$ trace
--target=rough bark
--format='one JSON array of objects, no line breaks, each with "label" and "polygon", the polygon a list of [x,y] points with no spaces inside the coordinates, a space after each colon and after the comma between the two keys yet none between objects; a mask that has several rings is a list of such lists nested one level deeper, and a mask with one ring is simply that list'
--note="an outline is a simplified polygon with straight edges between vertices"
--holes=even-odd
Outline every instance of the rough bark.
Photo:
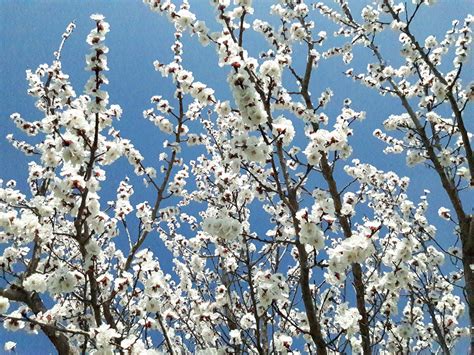
[{"label": "rough bark", "polygon": [[[362,339],[362,347],[364,355],[371,355],[371,345],[368,313],[365,304],[365,287],[363,281],[363,275],[361,265],[355,262],[352,266],[352,272],[354,280],[354,288],[356,292],[356,300],[357,308],[361,317],[359,321],[359,328]],[[323,153],[320,164],[323,175],[328,185],[329,191],[334,203],[336,215],[343,230],[344,237],[349,239],[352,235],[349,219],[341,214],[342,203],[335,179],[334,180],[332,169],[325,154]]]},{"label": "rough bark", "polygon": [[[34,293],[29,293],[19,287],[13,286],[5,290],[0,290],[0,295],[9,299],[9,300],[23,303],[27,305],[35,315],[39,314],[41,312],[46,312],[47,310],[39,296]],[[56,327],[42,324],[40,326],[42,330],[46,335],[54,346],[60,355],[67,355],[73,353],[67,337],[56,329]]]}]

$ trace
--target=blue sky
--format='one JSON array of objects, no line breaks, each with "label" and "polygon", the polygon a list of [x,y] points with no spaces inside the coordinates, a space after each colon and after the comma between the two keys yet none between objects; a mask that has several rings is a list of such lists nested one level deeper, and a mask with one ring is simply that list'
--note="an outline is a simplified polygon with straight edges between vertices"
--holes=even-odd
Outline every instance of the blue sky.
[{"label": "blue sky", "polygon": [[[14,112],[19,112],[24,117],[32,120],[41,119],[40,112],[35,109],[33,99],[26,94],[25,69],[35,69],[40,63],[51,63],[53,51],[57,49],[62,33],[70,21],[75,20],[77,28],[65,46],[63,53],[63,70],[71,76],[71,80],[76,92],[80,93],[89,75],[84,69],[84,57],[89,52],[85,39],[92,25],[89,16],[93,13],[103,13],[111,26],[106,42],[110,49],[108,56],[110,70],[107,74],[111,84],[107,86],[110,96],[110,102],[120,104],[124,111],[123,119],[116,125],[142,152],[148,162],[153,162],[161,150],[163,138],[150,122],[142,118],[142,111],[150,107],[149,97],[159,94],[171,99],[173,87],[170,80],[163,79],[154,69],[152,63],[156,59],[167,63],[172,57],[170,47],[173,42],[173,28],[164,18],[152,12],[139,0],[92,1],[46,0],[29,1],[21,0],[0,0],[0,105],[0,177],[5,180],[16,179],[21,187],[26,187],[24,181],[27,175],[27,162],[22,154],[13,149],[4,138],[10,131],[21,137],[8,117]],[[391,113],[401,113],[402,109],[397,100],[380,97],[377,93],[353,83],[341,75],[345,68],[338,57],[321,64],[315,75],[312,89],[313,95],[317,95],[328,86],[336,93],[327,113],[334,116],[338,114],[345,96],[352,99],[354,109],[367,111],[367,120],[354,126],[355,135],[352,141],[354,148],[353,156],[375,165],[380,169],[396,171],[399,175],[407,175],[412,179],[411,196],[415,202],[425,187],[431,190],[431,214],[440,234],[446,234],[446,239],[452,238],[450,226],[437,218],[435,212],[445,200],[444,193],[440,191],[438,179],[429,171],[423,167],[406,168],[404,155],[384,155],[381,151],[385,146],[371,135]],[[214,88],[219,99],[230,99],[230,94],[226,84],[226,70],[217,67],[217,57],[212,47],[203,48],[196,44],[196,39],[186,36],[184,42],[184,64],[194,72],[194,77]],[[429,34],[442,35],[454,18],[463,18],[465,14],[473,10],[473,2],[466,0],[440,0],[438,5],[431,11],[423,10],[416,26],[416,31],[425,37]],[[26,337],[20,333],[8,333],[0,328],[0,341],[12,340],[18,342],[18,354],[30,353],[33,348],[35,353],[47,353],[50,347],[43,337]],[[105,194],[113,194],[128,164],[120,160],[109,173],[110,185],[104,187]],[[192,9],[212,27],[212,12],[206,0],[190,0]],[[256,55],[259,50],[267,49],[264,41],[257,36],[250,36],[250,52]],[[388,53],[390,58],[396,58],[398,50],[391,46],[393,38],[384,37],[381,46]],[[362,67],[373,58],[364,51],[357,51],[358,57],[351,66]],[[253,0],[257,6],[256,14],[269,18],[262,9],[275,2],[270,0]],[[351,2],[355,9],[369,1],[355,0]],[[325,20],[318,20],[322,30],[329,32]]]}]

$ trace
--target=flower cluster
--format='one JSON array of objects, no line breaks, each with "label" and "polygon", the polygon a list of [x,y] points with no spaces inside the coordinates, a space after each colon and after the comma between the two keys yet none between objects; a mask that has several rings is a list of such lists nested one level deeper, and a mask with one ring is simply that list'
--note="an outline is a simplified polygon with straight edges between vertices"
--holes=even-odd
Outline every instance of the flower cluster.
[{"label": "flower cluster", "polygon": [[210,217],[206,218],[203,222],[203,230],[211,235],[224,241],[229,242],[237,239],[242,231],[242,227],[241,223],[237,220],[231,217],[220,216],[218,217]]}]

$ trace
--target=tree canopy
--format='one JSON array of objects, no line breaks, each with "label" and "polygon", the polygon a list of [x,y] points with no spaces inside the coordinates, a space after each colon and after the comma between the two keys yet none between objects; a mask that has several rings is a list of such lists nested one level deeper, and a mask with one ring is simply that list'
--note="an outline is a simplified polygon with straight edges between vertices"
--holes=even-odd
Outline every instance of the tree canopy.
[{"label": "tree canopy", "polygon": [[[0,182],[0,319],[5,330],[44,334],[59,354],[192,354],[344,354],[454,353],[467,350],[474,324],[474,222],[473,213],[474,162],[470,116],[474,92],[470,52],[472,15],[453,21],[442,36],[419,34],[415,27],[429,20],[429,13],[437,10],[435,0],[414,0],[408,3],[380,0],[361,6],[342,0],[329,3],[283,0],[268,4],[269,16],[258,18],[251,0],[211,0],[215,21],[200,20],[191,1],[145,0],[151,11],[166,18],[174,38],[171,61],[155,60],[153,68],[173,85],[173,96],[165,96],[158,90],[142,113],[155,129],[157,145],[143,152],[129,136],[135,130],[133,120],[109,96],[107,35],[112,28],[102,14],[92,14],[85,68],[91,77],[79,92],[62,66],[63,49],[74,34],[75,22],[68,25],[50,62],[27,72],[29,90],[41,118],[34,121],[14,112],[10,117],[20,132],[6,135],[12,146],[24,154],[28,168],[27,189],[19,188],[14,180]],[[379,94],[378,105],[396,102],[398,109],[387,117],[368,116],[364,100],[351,100],[353,93],[345,91],[343,102],[334,102],[335,90],[318,85],[325,62],[338,63],[342,69],[330,81],[347,83]],[[232,96],[196,77],[185,61],[184,37],[216,50],[216,58],[200,57],[198,50],[190,54],[205,64],[227,73],[222,79]],[[358,156],[354,140],[369,142],[368,135],[382,141],[385,148],[370,153],[382,160],[402,155],[407,166],[416,171],[415,179],[404,176],[407,169],[383,170]],[[413,194],[412,185],[424,187],[427,173],[435,177],[436,191]],[[443,205],[431,205],[432,195],[442,196]],[[119,160],[129,161],[126,169],[113,170]],[[14,351],[16,344],[10,341],[4,344],[5,351]],[[120,119],[130,122],[124,130],[116,127]],[[367,127],[367,120],[378,122],[372,133]]]}]

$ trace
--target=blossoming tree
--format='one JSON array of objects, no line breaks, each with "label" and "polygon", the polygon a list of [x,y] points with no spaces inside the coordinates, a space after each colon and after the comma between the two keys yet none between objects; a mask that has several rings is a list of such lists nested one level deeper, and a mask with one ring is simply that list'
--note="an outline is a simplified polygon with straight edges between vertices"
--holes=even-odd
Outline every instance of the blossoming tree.
[{"label": "blossoming tree", "polygon": [[[109,103],[106,79],[109,25],[101,14],[91,15],[94,26],[86,40],[91,49],[85,68],[92,73],[81,95],[76,94],[61,66],[61,52],[76,25],[69,24],[52,63],[27,72],[29,89],[43,118],[32,123],[16,112],[10,116],[19,129],[37,140],[28,143],[8,134],[8,141],[28,157],[30,191],[19,191],[14,181],[4,182],[0,188],[0,231],[1,251],[0,316],[5,329],[45,334],[59,353],[202,354],[370,353],[452,352],[458,342],[466,341],[474,322],[474,226],[469,189],[474,186],[474,160],[466,113],[474,95],[474,86],[463,81],[471,38],[472,15],[451,25],[444,38],[418,38],[411,26],[434,0],[415,0],[410,4],[379,0],[356,14],[345,0],[335,1],[334,7],[297,0],[281,0],[270,6],[279,26],[252,17],[252,0],[211,0],[220,30],[212,33],[204,22],[197,19],[187,1],[145,0],[151,10],[167,17],[176,32],[171,63],[154,62],[157,71],[175,83],[174,97],[152,96],[153,107],[143,113],[168,138],[157,162],[146,159],[114,124],[122,115],[120,106]],[[429,196],[408,197],[409,179],[352,158],[351,137],[364,131],[365,111],[358,111],[347,97],[336,116],[325,112],[332,95],[330,88],[317,93],[318,62],[339,55],[348,66],[345,76],[399,101],[401,111],[388,117],[373,135],[387,144],[385,154],[406,154],[406,164],[433,169],[439,177],[438,192],[446,197],[446,205],[439,208],[439,217],[450,222],[456,236],[446,244],[427,217]],[[227,69],[233,100],[225,101],[209,86],[197,80],[183,62],[182,35],[191,34],[204,46],[216,47],[218,65]],[[129,160],[131,173],[143,178],[149,196],[138,204],[131,203],[135,181],[125,176],[119,184],[106,179],[110,167],[121,156]],[[377,41],[390,30],[399,36],[402,64],[392,67]],[[269,42],[259,58],[246,51],[247,33],[254,30]],[[365,72],[349,68],[357,47],[374,55]],[[314,17],[323,15],[336,24],[337,47],[331,45],[332,36],[315,26]],[[101,199],[101,187],[112,184],[118,189],[115,200],[108,203]],[[199,144],[203,153],[191,160],[185,153]],[[172,268],[159,265],[163,254],[172,256]],[[295,57],[295,47],[304,48],[305,58]]]}]

